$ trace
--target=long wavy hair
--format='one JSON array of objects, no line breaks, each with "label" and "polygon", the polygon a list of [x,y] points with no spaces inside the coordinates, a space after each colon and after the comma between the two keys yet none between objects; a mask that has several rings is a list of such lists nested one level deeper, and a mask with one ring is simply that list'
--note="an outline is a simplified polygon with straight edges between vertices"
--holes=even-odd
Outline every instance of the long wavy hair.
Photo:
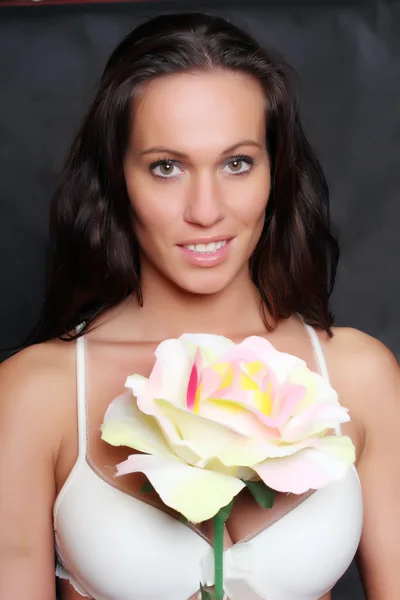
[{"label": "long wavy hair", "polygon": [[[115,49],[107,63],[94,98],[73,142],[52,201],[50,223],[51,257],[48,269],[47,288],[40,319],[24,345],[56,338],[72,340],[86,332],[99,314],[133,294],[143,303],[141,291],[139,249],[132,222],[133,213],[124,178],[123,162],[128,143],[133,100],[141,85],[162,75],[220,69],[248,73],[259,81],[265,93],[267,112],[265,136],[270,159],[272,182],[263,231],[249,264],[251,276],[260,293],[264,306],[276,322],[298,312],[308,324],[324,329],[330,336],[333,319],[328,303],[334,283],[339,255],[338,243],[330,231],[328,186],[322,170],[305,135],[300,121],[294,72],[283,59],[268,52],[247,33],[223,18],[193,12],[158,16],[136,27]],[[83,321],[85,325],[78,334],[72,332]]]}]

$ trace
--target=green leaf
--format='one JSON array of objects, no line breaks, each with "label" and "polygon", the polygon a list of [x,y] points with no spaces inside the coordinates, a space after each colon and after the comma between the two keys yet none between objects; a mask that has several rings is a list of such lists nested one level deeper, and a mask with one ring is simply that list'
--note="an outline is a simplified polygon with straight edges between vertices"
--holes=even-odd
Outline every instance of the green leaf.
[{"label": "green leaf", "polygon": [[151,481],[146,480],[143,484],[140,490],[140,493],[144,493],[142,494],[153,492],[154,490],[154,488],[150,482]]},{"label": "green leaf", "polygon": [[221,519],[223,523],[225,523],[229,516],[231,512],[233,505],[233,500],[234,502],[233,498],[230,503],[224,507],[222,507],[219,511],[216,516],[220,519]]},{"label": "green leaf", "polygon": [[201,600],[217,600],[216,596],[213,594],[205,590],[202,584],[200,583]]},{"label": "green leaf", "polygon": [[274,498],[275,492],[270,488],[262,481],[244,481],[243,481],[259,505],[264,508],[272,508],[274,502]]}]

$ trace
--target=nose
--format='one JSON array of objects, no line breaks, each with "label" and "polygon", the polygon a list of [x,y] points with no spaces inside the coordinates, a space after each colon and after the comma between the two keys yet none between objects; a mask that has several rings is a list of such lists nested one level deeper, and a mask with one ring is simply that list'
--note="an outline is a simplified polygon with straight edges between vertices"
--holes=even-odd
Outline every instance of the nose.
[{"label": "nose", "polygon": [[184,211],[184,220],[190,223],[204,228],[213,226],[224,218],[224,210],[220,188],[218,183],[213,175],[208,173],[203,173],[200,175],[194,176],[190,183]]}]

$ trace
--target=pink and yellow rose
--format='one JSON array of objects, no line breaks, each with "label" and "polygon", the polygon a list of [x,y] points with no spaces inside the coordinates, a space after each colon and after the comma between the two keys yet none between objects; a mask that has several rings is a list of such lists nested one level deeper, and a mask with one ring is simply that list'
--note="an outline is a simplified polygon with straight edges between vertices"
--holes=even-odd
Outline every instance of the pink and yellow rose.
[{"label": "pink and yellow rose", "polygon": [[348,410],[339,404],[336,392],[321,376],[308,369],[304,361],[295,356],[277,351],[266,339],[252,336],[237,344],[221,336],[202,334],[184,334],[180,338],[163,341],[155,350],[156,361],[149,378],[135,374],[127,378],[126,386],[130,391],[113,400],[106,413],[102,427],[102,439],[113,445],[125,445],[142,453],[132,455],[117,467],[118,475],[137,472],[144,473],[165,504],[176,510],[194,524],[212,518],[242,490],[246,480],[260,480],[274,490],[299,494],[311,489],[317,489],[342,477],[355,459],[355,449],[349,437],[340,435],[340,424],[349,421]]}]

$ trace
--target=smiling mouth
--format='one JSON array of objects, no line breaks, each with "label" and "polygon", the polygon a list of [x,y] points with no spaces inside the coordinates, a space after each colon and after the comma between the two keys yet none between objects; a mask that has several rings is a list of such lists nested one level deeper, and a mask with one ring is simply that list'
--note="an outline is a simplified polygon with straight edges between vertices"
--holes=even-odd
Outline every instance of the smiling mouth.
[{"label": "smiling mouth", "polygon": [[207,244],[193,244],[183,245],[182,247],[187,249],[195,253],[206,254],[210,254],[215,252],[219,250],[225,246],[228,240],[222,240],[215,242],[211,242]]}]

